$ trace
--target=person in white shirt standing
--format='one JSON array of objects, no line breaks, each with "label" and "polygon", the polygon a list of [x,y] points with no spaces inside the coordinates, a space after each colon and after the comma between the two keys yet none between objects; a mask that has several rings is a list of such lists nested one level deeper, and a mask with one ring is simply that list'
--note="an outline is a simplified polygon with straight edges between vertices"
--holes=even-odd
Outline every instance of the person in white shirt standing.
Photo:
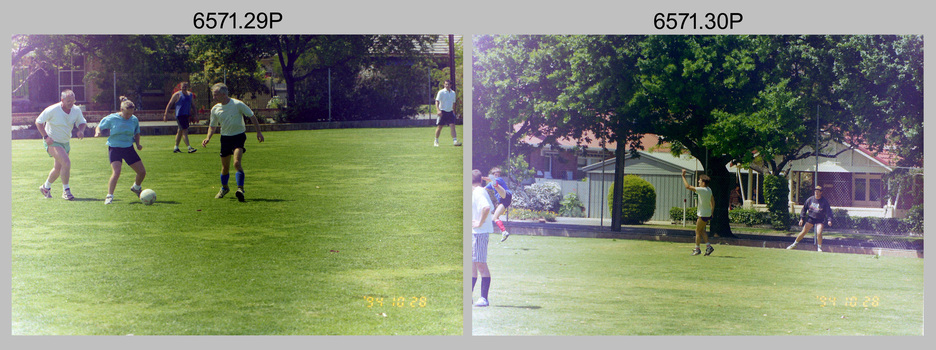
[{"label": "person in white shirt standing", "polygon": [[697,212],[697,221],[696,225],[695,246],[692,255],[697,255],[701,254],[700,243],[703,240],[706,244],[705,256],[709,256],[714,250],[709,242],[707,234],[705,230],[707,223],[711,220],[714,206],[714,200],[712,191],[709,186],[710,178],[706,175],[701,175],[698,180],[698,187],[691,186],[686,179],[686,170],[682,169],[682,179],[686,188],[698,194],[699,200]]},{"label": "person in white shirt standing", "polygon": [[70,190],[69,184],[71,164],[69,155],[70,151],[70,141],[73,128],[78,127],[78,138],[83,139],[87,122],[79,108],[75,107],[76,98],[73,90],[67,89],[61,92],[61,102],[52,105],[43,110],[36,120],[35,124],[44,142],[45,147],[48,153],[54,160],[54,164],[44,184],[40,186],[40,191],[45,198],[51,198],[51,184],[61,176],[63,188],[63,198],[67,200],[75,199]]},{"label": "person in white shirt standing", "polygon": [[444,126],[449,125],[454,146],[461,146],[461,143],[457,139],[455,125],[454,104],[456,101],[456,95],[455,91],[451,89],[451,81],[447,79],[444,83],[444,88],[437,93],[436,99],[436,106],[438,111],[437,118],[437,127],[435,133],[435,137],[434,146],[439,147],[439,137]]},{"label": "person in white shirt standing", "polygon": [[487,248],[489,239],[489,235],[493,232],[491,209],[493,206],[488,193],[483,184],[482,176],[479,170],[472,170],[472,274],[472,292],[480,274],[481,280],[481,298],[473,305],[479,307],[484,307],[489,306],[488,297],[488,293],[491,281],[491,277],[487,262]]},{"label": "person in white shirt standing", "polygon": [[211,89],[214,99],[219,102],[211,108],[208,132],[202,144],[205,148],[218,127],[220,127],[220,153],[222,168],[220,177],[221,183],[221,188],[215,198],[222,198],[229,192],[228,185],[230,164],[233,156],[233,164],[236,171],[235,178],[237,186],[236,197],[241,202],[245,201],[245,194],[244,187],[245,175],[242,165],[242,157],[245,152],[246,128],[244,121],[245,116],[250,118],[255,127],[257,140],[262,143],[264,139],[257,118],[249,107],[241,101],[230,97],[227,86],[221,83],[217,83]]}]

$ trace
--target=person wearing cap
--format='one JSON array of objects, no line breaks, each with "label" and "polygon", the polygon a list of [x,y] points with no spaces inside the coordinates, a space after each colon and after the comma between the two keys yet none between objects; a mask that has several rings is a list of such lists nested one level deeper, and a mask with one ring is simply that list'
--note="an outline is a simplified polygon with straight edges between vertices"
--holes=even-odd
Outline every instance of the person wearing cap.
[{"label": "person wearing cap", "polygon": [[816,237],[817,251],[822,252],[822,232],[825,226],[831,227],[832,221],[832,210],[827,199],[822,196],[823,190],[822,186],[816,186],[814,190],[814,195],[808,198],[803,206],[799,223],[803,228],[795,240],[787,249],[794,249],[797,245],[814,226],[816,227]]}]

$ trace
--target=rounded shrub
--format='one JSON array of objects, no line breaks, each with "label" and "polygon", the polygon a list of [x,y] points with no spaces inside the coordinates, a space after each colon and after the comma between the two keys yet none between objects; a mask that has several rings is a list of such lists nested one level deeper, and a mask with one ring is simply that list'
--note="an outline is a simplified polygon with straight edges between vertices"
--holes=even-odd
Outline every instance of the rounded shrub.
[{"label": "rounded shrub", "polygon": [[[626,175],[622,181],[623,197],[621,211],[621,222],[624,224],[640,224],[649,220],[653,215],[655,211],[656,201],[656,196],[655,189],[652,184],[635,175]],[[608,198],[608,202],[609,212],[613,209],[613,185],[609,187]]]}]

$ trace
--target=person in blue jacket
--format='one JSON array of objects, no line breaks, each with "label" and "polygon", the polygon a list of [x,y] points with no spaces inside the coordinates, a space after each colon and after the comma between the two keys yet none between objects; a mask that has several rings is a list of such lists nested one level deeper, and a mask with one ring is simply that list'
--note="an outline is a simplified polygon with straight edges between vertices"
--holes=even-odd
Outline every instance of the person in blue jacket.
[{"label": "person in blue jacket", "polygon": [[[105,199],[105,204],[111,204],[113,200],[113,195],[121,172],[122,162],[126,162],[136,173],[135,182],[130,189],[138,198],[143,189],[141,185],[146,173],[143,163],[136,150],[142,150],[142,146],[140,142],[140,130],[138,118],[132,114],[135,110],[134,103],[122,95],[120,112],[106,116],[99,123],[95,133],[95,137],[101,136],[103,130],[111,130],[107,141],[109,160],[113,171],[108,183],[108,193]],[[134,151],[134,143],[137,147]]]}]

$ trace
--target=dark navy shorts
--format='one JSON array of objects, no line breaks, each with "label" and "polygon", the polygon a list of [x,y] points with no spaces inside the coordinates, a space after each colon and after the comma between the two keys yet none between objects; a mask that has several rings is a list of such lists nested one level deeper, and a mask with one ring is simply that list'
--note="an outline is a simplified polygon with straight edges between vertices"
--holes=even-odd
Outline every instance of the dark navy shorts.
[{"label": "dark navy shorts", "polygon": [[127,165],[132,165],[142,160],[141,159],[133,147],[128,147],[124,148],[120,147],[110,147],[109,145],[108,149],[109,159],[111,163],[115,162],[126,161]]},{"label": "dark navy shorts", "polygon": [[453,112],[451,111],[441,111],[441,115],[437,117],[437,125],[446,125],[455,124],[455,116]]},{"label": "dark navy shorts", "polygon": [[708,217],[699,217],[699,219],[700,219],[707,223],[708,222],[713,218],[710,216]]},{"label": "dark navy shorts", "polygon": [[176,117],[179,128],[183,130],[187,130],[189,127],[189,122],[190,116],[188,115],[180,115]]},{"label": "dark navy shorts", "polygon": [[506,208],[504,209],[509,208],[512,202],[512,193],[508,192],[505,197],[499,200],[499,204],[503,205]]},{"label": "dark navy shorts", "polygon": [[814,224],[812,225],[820,224],[824,224],[826,221],[823,219],[819,218],[815,218],[807,216],[804,221],[807,223]]},{"label": "dark navy shorts", "polygon": [[220,152],[220,156],[223,157],[229,156],[233,154],[235,149],[239,148],[242,149],[242,153],[247,151],[244,146],[246,139],[246,133],[242,133],[237,135],[227,136],[222,135],[220,139],[221,148]]}]

